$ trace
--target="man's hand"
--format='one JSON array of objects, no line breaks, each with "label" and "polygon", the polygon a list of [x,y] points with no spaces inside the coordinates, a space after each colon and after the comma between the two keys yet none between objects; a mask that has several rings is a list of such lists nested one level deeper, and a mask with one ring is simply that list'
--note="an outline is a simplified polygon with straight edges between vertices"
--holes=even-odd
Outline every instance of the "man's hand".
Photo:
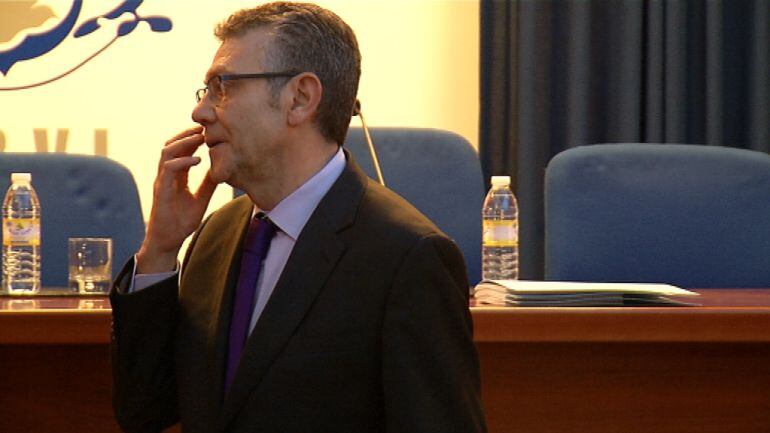
[{"label": "man's hand", "polygon": [[217,184],[212,181],[208,172],[194,195],[188,188],[188,173],[190,168],[200,163],[201,158],[192,156],[198,147],[204,143],[203,128],[197,125],[177,135],[167,142],[162,152],[154,185],[153,204],[145,238],[137,255],[136,273],[155,273],[173,271],[176,265],[178,253],[184,241],[199,225]]}]

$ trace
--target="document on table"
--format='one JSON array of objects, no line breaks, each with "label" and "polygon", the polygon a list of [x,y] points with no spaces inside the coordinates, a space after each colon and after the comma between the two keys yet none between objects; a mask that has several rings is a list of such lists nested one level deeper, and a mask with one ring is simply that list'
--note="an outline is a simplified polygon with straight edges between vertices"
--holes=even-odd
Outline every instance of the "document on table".
[{"label": "document on table", "polygon": [[644,283],[606,283],[514,280],[484,280],[475,287],[474,296],[478,305],[507,306],[657,306],[665,305],[678,306],[690,306],[698,304],[673,297],[696,297],[700,294],[671,285]]}]

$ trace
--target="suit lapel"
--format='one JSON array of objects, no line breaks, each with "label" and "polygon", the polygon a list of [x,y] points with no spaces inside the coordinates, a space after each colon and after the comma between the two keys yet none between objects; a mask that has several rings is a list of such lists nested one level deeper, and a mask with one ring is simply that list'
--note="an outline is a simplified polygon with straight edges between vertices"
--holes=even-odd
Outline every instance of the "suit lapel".
[{"label": "suit lapel", "polygon": [[346,151],[348,161],[344,171],[320,203],[300,234],[275,289],[248,340],[231,388],[223,403],[222,412],[218,425],[220,430],[224,430],[288,342],[300,324],[345,250],[345,244],[338,238],[338,232],[351,224],[363,191],[366,178]]}]

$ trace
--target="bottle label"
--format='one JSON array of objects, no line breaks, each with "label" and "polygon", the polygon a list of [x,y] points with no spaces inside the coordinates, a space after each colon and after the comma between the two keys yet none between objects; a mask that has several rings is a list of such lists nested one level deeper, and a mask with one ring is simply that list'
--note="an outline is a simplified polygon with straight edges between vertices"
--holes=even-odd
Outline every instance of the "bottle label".
[{"label": "bottle label", "polygon": [[40,220],[31,218],[8,218],[4,219],[3,230],[3,242],[4,246],[9,246],[22,244],[27,245],[40,246]]},{"label": "bottle label", "polygon": [[500,247],[518,247],[518,223],[514,220],[485,220],[483,223],[483,243],[485,246]]}]

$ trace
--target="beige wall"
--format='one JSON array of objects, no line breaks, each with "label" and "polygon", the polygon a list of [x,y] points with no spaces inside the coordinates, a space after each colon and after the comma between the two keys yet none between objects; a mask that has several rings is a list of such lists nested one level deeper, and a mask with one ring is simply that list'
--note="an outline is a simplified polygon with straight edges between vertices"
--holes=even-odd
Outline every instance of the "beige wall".
[{"label": "beige wall", "polygon": [[[57,127],[69,129],[66,152],[94,154],[94,129],[107,129],[108,156],[126,165],[137,180],[145,214],[149,214],[156,161],[161,146],[168,137],[189,125],[195,95],[218,44],[212,34],[213,25],[235,9],[254,5],[252,0],[146,0],[139,10],[143,15],[167,15],[173,20],[174,30],[168,33],[153,33],[147,28],[140,28],[117,42],[76,72],[56,82],[29,90],[0,92],[0,130],[5,138],[5,151],[36,151],[33,129],[48,128],[50,149],[55,147]],[[318,2],[339,14],[357,33],[363,57],[363,70],[359,94],[369,126],[407,126],[440,128],[457,132],[476,146],[478,117],[478,1],[420,0],[330,0]],[[5,78],[0,74],[0,88],[33,82],[74,66],[84,53],[93,52],[108,41],[119,21],[103,22],[104,28],[88,37],[75,39],[71,36],[47,56],[16,64]],[[86,2],[79,21],[104,12],[106,2]],[[72,3],[68,0],[39,0],[39,4],[48,5],[62,17]],[[219,207],[230,198],[231,189],[219,186],[209,210]],[[191,174],[191,182],[198,182],[207,167],[206,151],[200,150],[205,162]],[[0,46],[0,50],[14,46],[24,34]],[[57,19],[50,19],[42,28],[54,26]]]}]

